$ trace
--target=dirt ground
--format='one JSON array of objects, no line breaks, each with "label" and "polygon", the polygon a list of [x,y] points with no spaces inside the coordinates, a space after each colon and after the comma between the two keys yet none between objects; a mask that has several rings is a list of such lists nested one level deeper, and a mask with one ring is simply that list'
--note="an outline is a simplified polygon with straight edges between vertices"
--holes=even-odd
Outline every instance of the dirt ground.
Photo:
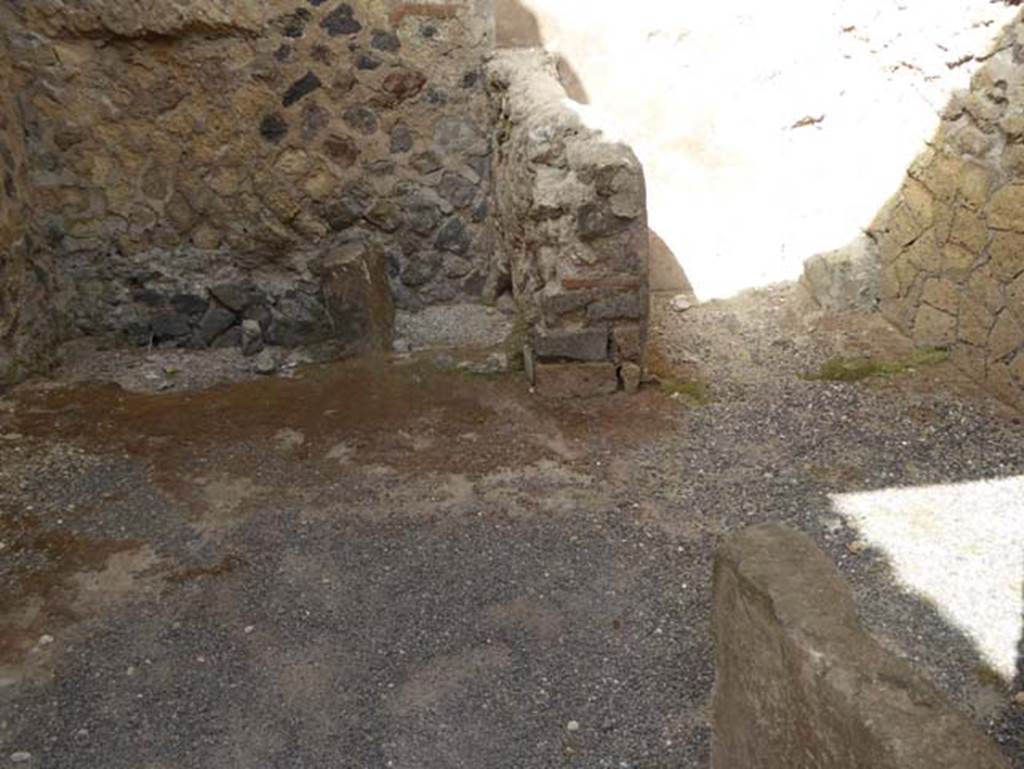
[{"label": "dirt ground", "polygon": [[470,767],[707,767],[709,752],[708,704],[713,680],[709,631],[711,562],[717,541],[749,523],[780,519],[805,530],[827,549],[854,588],[867,625],[886,645],[907,656],[1024,767],[1024,709],[1012,703],[1020,684],[991,676],[968,639],[931,605],[898,586],[883,555],[862,547],[831,505],[831,493],[1024,475],[1022,417],[973,387],[946,362],[853,382],[807,378],[835,355],[907,361],[907,344],[877,318],[821,317],[788,287],[673,312],[666,296],[656,299],[651,368],[661,377],[637,394],[574,402],[546,401],[531,393],[519,374],[473,376],[431,352],[291,368],[282,376],[253,376],[243,363],[176,351],[98,351],[78,345],[61,375],[0,393],[0,757],[40,767],[393,767],[403,769]]}]

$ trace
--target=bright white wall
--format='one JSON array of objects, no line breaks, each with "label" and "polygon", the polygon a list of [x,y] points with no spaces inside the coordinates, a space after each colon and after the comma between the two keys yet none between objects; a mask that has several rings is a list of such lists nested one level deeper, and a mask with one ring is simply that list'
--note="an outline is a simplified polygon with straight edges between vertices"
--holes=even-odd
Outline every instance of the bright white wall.
[{"label": "bright white wall", "polygon": [[[675,252],[701,299],[728,296],[742,289],[797,277],[805,258],[849,243],[898,187],[904,171],[936,129],[939,113],[954,88],[965,87],[978,62],[952,68],[946,64],[985,51],[1016,10],[988,0],[792,0],[777,4],[756,0],[722,0],[712,3],[683,0],[521,0],[537,16],[547,47],[562,53],[574,66],[590,96],[594,120],[621,134],[641,156],[648,177],[651,224]],[[820,125],[790,130],[796,120],[825,115]]]}]

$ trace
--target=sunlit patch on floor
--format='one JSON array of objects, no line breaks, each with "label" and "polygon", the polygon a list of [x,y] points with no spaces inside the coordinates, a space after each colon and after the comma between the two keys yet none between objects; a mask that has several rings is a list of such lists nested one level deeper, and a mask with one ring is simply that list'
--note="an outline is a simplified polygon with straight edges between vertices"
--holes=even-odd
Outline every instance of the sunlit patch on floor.
[{"label": "sunlit patch on floor", "polygon": [[988,664],[1009,682],[1015,677],[1024,611],[1024,475],[1001,479],[832,495],[833,504],[862,538],[886,556],[897,580],[908,589],[934,604],[944,617],[967,635]]}]

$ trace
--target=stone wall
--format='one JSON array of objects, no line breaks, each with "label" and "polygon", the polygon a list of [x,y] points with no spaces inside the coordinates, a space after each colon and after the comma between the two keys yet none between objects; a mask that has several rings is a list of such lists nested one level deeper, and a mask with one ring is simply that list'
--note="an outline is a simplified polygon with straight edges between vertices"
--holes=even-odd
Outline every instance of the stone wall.
[{"label": "stone wall", "polygon": [[779,525],[766,525],[743,531],[721,546],[715,560],[713,626],[715,642],[716,678],[713,711],[713,769],[791,769],[819,767],[834,769],[1007,769],[1009,765],[986,738],[948,705],[934,688],[916,676],[906,663],[881,648],[860,626],[850,592],[826,557],[806,536]]},{"label": "stone wall", "polygon": [[1024,407],[1024,24],[1018,22],[1006,29],[993,54],[973,78],[970,90],[956,94],[942,115],[942,125],[931,147],[912,165],[901,188],[868,230],[880,253],[879,300],[882,313],[920,345],[949,347],[958,366],[1010,402]]},{"label": "stone wall", "polygon": [[[34,209],[28,177],[28,165],[24,142],[24,125],[21,106],[15,95],[15,72],[10,51],[0,38],[0,174],[0,385],[19,379],[48,361],[55,333],[52,317],[49,312],[53,270],[45,250],[40,249],[28,231],[27,222]],[[7,18],[0,7],[0,27]]]},{"label": "stone wall", "polygon": [[[495,293],[493,236],[489,227],[490,137],[481,65],[491,37],[483,0],[411,3],[383,0],[210,0],[187,3],[114,0],[11,0],[2,25],[20,71],[16,99],[23,108],[34,204],[29,233],[56,255],[62,285],[55,305],[71,334],[122,334],[135,339],[231,346],[240,340],[242,319],[257,320],[267,342],[295,346],[345,336],[324,297],[345,295],[328,284],[339,260],[349,264],[355,242],[366,265],[382,264],[396,302],[407,309]],[[387,295],[371,288],[365,296]]]},{"label": "stone wall", "polygon": [[558,81],[555,59],[539,50],[498,52],[488,66],[488,82],[494,104],[496,130],[495,183],[496,222],[515,297],[529,330],[527,368],[542,395],[584,395],[636,388],[643,364],[648,311],[647,290],[648,241],[644,177],[641,166],[629,148],[588,127]]}]

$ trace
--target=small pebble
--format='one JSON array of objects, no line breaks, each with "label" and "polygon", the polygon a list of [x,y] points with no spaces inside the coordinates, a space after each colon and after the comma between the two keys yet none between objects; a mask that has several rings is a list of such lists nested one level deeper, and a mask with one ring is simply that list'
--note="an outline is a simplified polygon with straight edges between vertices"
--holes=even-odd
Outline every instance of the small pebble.
[{"label": "small pebble", "polygon": [[580,725],[577,721],[574,720],[567,723],[566,729],[571,732],[575,732],[580,729]]},{"label": "small pebble", "polygon": [[671,300],[670,307],[676,312],[684,312],[692,308],[692,302],[684,295],[678,295]]},{"label": "small pebble", "polygon": [[10,759],[12,763],[26,763],[30,761],[32,757],[31,753],[24,751],[19,751],[11,754]]}]

